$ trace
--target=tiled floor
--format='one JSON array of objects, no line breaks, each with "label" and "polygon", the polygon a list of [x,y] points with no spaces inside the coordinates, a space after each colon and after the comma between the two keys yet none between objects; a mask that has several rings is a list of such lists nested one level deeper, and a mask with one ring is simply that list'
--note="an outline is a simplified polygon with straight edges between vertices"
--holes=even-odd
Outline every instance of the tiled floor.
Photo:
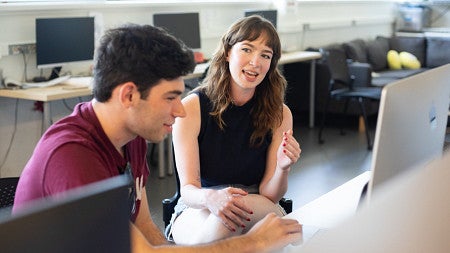
[{"label": "tiled floor", "polygon": [[[324,132],[325,143],[321,145],[317,142],[318,129],[311,129],[307,127],[299,126],[294,128],[294,133],[302,148],[302,156],[298,163],[291,169],[289,181],[289,189],[285,196],[293,200],[294,210],[342,184],[354,177],[369,169],[372,152],[368,150],[364,132],[358,132],[357,128],[351,129],[346,129],[346,135],[340,136],[338,128],[326,128]],[[157,166],[153,163],[151,170],[151,177],[147,186],[151,213],[154,220],[159,227],[163,228],[162,215],[162,199],[173,195],[175,187],[175,179],[172,175],[161,179],[158,176]],[[372,139],[374,135],[374,130],[372,130]]]}]

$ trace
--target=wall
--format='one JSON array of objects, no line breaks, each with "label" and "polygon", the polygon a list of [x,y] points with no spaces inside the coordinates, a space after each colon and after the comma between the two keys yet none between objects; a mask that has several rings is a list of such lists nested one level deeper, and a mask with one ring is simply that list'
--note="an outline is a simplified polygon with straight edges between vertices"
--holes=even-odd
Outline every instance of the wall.
[{"label": "wall", "polygon": [[[34,20],[38,17],[56,17],[96,15],[102,28],[107,29],[127,22],[152,24],[152,13],[175,11],[199,11],[201,20],[202,50],[206,57],[210,57],[221,35],[233,21],[242,16],[245,9],[257,9],[275,8],[279,9],[278,26],[284,51],[300,50],[336,42],[341,42],[356,38],[368,39],[380,35],[389,36],[392,32],[392,23],[394,19],[394,3],[389,1],[297,1],[293,0],[255,1],[234,1],[230,3],[198,1],[194,4],[182,3],[151,3],[135,2],[126,4],[120,3],[106,3],[92,2],[49,5],[30,5],[0,4],[0,67],[3,71],[3,75],[22,80],[24,73],[23,57],[19,55],[9,56],[5,50],[6,45],[27,42],[34,42]],[[42,112],[33,110],[34,101],[0,98],[0,177],[18,176],[25,165],[41,135],[42,129]],[[81,100],[88,101],[90,97],[51,102],[51,108],[54,121],[70,113],[71,107]],[[27,55],[27,76],[32,77],[40,74],[35,66],[36,62],[35,55]],[[62,71],[69,71],[75,74],[89,72],[89,64],[75,64],[64,67]],[[48,69],[43,74],[48,75]]]},{"label": "wall", "polygon": [[450,28],[450,2],[446,2],[448,3],[436,4],[427,6],[431,9],[430,21],[430,25],[431,27],[444,28]]}]

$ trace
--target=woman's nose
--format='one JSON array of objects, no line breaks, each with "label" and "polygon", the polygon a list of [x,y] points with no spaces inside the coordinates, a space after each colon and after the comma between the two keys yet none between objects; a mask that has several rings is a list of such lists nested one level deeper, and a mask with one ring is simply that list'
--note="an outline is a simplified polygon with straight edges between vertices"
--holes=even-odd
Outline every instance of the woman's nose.
[{"label": "woman's nose", "polygon": [[251,65],[256,67],[257,65],[258,67],[259,62],[258,57],[257,55],[253,55],[250,60],[249,63]]}]

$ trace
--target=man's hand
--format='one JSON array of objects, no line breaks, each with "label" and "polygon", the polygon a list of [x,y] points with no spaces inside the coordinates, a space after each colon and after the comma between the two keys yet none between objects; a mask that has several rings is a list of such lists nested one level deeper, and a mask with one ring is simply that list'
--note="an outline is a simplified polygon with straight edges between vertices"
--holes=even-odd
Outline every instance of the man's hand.
[{"label": "man's hand", "polygon": [[254,225],[247,235],[250,236],[250,240],[254,240],[258,248],[263,249],[264,252],[271,252],[280,249],[285,246],[289,244],[297,242],[301,240],[303,235],[302,230],[302,225],[295,220],[282,218],[273,213],[271,213]]}]

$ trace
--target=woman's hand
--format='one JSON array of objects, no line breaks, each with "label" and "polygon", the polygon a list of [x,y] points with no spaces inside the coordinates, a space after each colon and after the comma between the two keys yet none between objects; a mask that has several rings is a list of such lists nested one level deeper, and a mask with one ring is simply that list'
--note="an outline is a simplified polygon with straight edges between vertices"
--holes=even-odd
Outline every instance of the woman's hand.
[{"label": "woman's hand", "polygon": [[300,156],[301,152],[301,149],[299,144],[296,140],[293,135],[293,131],[289,129],[289,131],[283,133],[283,138],[277,152],[277,168],[281,169],[282,170],[289,170],[291,165],[295,164],[298,160]]},{"label": "woman's hand", "polygon": [[253,211],[244,204],[243,197],[249,193],[239,188],[228,187],[220,190],[212,190],[207,199],[207,206],[210,211],[221,220],[224,225],[231,231],[235,232],[239,228],[245,228],[244,221],[250,221],[250,215],[248,214],[253,214]]}]

